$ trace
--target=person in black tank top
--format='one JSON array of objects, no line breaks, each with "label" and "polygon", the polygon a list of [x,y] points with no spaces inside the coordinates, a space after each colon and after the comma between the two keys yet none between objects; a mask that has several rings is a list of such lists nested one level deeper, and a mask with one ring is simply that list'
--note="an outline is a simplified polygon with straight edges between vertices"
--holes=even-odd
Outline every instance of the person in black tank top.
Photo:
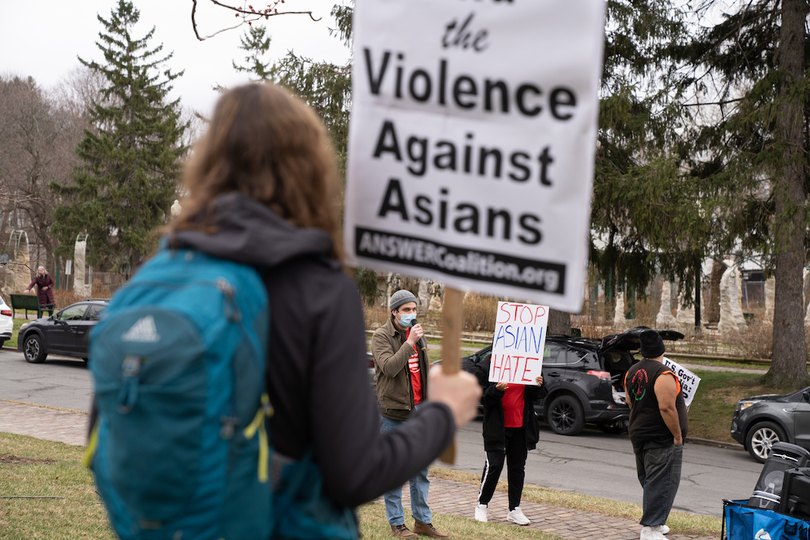
[{"label": "person in black tank top", "polygon": [[629,424],[629,433],[636,459],[637,474],[643,490],[643,513],[640,522],[642,527],[640,540],[664,540],[669,529],[665,524],[671,509],[679,486],[683,451],[683,441],[687,434],[688,418],[681,387],[676,375],[662,363],[665,347],[662,339],[656,330],[646,330],[640,334],[642,360],[631,367],[625,377],[625,387],[628,404],[631,408]]}]

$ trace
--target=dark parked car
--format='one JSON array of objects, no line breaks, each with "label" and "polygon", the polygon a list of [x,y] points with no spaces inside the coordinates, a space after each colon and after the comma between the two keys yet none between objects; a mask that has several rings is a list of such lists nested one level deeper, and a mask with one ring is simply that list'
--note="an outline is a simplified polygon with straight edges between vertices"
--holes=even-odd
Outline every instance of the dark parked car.
[{"label": "dark parked car", "polygon": [[101,313],[108,304],[110,300],[102,299],[89,299],[71,305],[46,318],[44,317],[25,324],[20,328],[18,338],[18,348],[24,355],[26,360],[31,363],[39,363],[44,362],[48,354],[55,354],[79,358],[87,361],[87,352],[89,332],[99,321]]},{"label": "dark parked car", "polygon": [[731,437],[742,444],[754,459],[761,463],[766,460],[773,445],[781,441],[795,444],[810,450],[810,386],[801,390],[787,394],[760,395],[743,399],[737,403],[731,425]]},{"label": "dark parked car", "polygon": [[[619,334],[607,336],[601,339],[551,335],[546,337],[542,372],[548,396],[535,404],[535,412],[541,419],[545,419],[554,432],[564,435],[578,435],[587,423],[594,424],[605,433],[620,433],[626,430],[629,417],[629,408],[626,404],[623,383],[624,375],[635,361],[632,352],[640,348],[638,336],[647,327],[636,327]],[[483,382],[488,377],[478,366],[488,360],[491,354],[491,345],[461,360],[463,369],[476,375]],[[672,340],[683,339],[683,333],[667,330],[657,330],[663,339]]]}]

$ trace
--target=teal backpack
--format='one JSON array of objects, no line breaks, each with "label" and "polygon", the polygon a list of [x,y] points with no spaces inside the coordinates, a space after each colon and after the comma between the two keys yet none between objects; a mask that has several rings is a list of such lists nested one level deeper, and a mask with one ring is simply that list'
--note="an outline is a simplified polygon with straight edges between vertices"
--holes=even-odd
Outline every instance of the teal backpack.
[{"label": "teal backpack", "polygon": [[354,540],[359,535],[352,510],[337,507],[322,495],[320,472],[308,453],[303,460],[276,466],[265,421],[273,412],[265,388],[265,368],[270,314],[265,286],[256,269],[236,262],[211,257],[196,251],[164,249],[148,262],[113,298],[90,337],[89,364],[95,384],[95,404],[99,415],[92,430],[86,456],[116,535],[125,540],[208,540],[267,539],[277,537]]}]

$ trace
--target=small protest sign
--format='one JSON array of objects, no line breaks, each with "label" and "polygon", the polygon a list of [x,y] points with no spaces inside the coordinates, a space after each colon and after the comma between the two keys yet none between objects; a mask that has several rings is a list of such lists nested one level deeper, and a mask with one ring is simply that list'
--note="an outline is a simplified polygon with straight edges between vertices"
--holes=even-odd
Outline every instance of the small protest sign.
[{"label": "small protest sign", "polygon": [[349,136],[344,233],[349,265],[437,280],[452,288],[524,299],[575,313],[581,309],[596,141],[599,82],[603,52],[605,2],[586,0],[508,0],[366,0],[355,5],[352,113]]},{"label": "small protest sign", "polygon": [[686,406],[689,407],[696,392],[701,379],[689,370],[681,366],[677,363],[665,357],[663,359],[663,363],[675,373],[680,382],[685,403]]},{"label": "small protest sign", "polygon": [[536,385],[535,378],[542,375],[542,365],[548,319],[548,310],[546,306],[499,301],[490,364],[489,381],[529,385]]}]

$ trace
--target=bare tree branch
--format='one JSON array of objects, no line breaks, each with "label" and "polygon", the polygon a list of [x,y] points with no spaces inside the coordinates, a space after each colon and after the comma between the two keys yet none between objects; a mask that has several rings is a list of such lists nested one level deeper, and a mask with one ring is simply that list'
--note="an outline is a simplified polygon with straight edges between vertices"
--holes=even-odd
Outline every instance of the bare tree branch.
[{"label": "bare tree branch", "polygon": [[316,22],[321,20],[321,18],[316,18],[311,11],[287,11],[279,12],[277,6],[283,2],[283,0],[275,0],[264,9],[256,10],[251,4],[246,8],[242,8],[220,2],[217,0],[208,0],[214,5],[231,11],[235,13],[235,17],[241,18],[241,22],[233,26],[221,29],[211,34],[204,37],[200,35],[196,18],[198,0],[192,0],[191,20],[193,30],[197,39],[201,41],[211,38],[223,32],[236,29],[245,24],[251,25],[254,22],[272,17],[284,15],[308,15],[312,21]]}]

